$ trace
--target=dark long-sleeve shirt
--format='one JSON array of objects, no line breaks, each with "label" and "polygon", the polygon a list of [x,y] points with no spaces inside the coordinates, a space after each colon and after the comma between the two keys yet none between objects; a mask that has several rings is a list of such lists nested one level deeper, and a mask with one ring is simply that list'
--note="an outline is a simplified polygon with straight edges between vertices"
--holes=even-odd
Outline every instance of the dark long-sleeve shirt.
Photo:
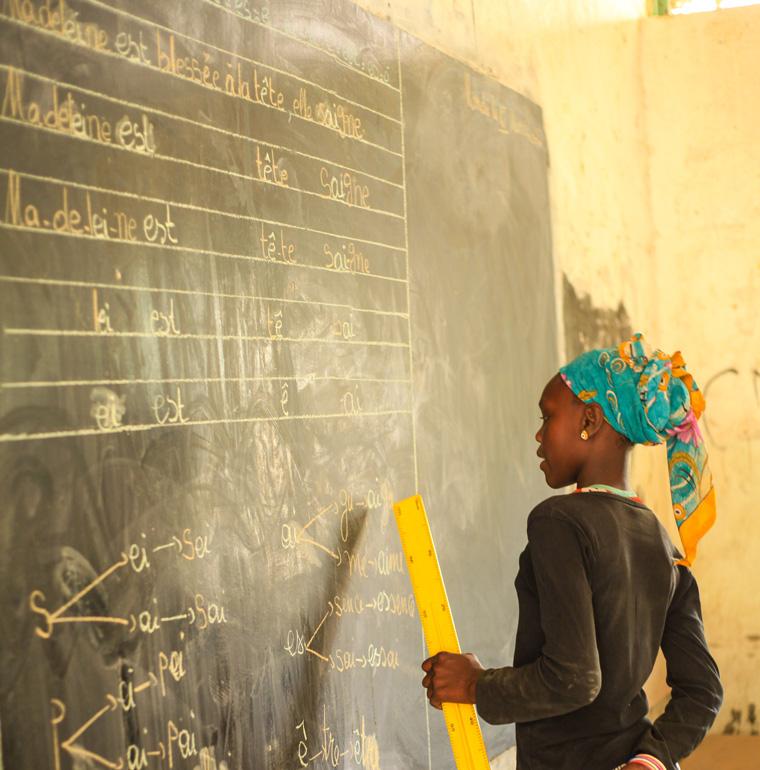
[{"label": "dark long-sleeve shirt", "polygon": [[[528,518],[528,545],[521,555],[516,582],[520,610],[513,667],[486,670],[477,683],[477,710],[490,724],[517,722],[517,770],[611,770],[638,752],[657,756],[669,770],[698,745],[715,719],[723,698],[718,670],[705,641],[697,584],[690,570],[673,564],[678,554],[654,513],[643,504],[609,493],[593,492],[551,497],[536,507]],[[659,647],[663,647],[672,697],[663,715],[652,724],[647,717],[648,703],[642,687],[652,670]]]}]

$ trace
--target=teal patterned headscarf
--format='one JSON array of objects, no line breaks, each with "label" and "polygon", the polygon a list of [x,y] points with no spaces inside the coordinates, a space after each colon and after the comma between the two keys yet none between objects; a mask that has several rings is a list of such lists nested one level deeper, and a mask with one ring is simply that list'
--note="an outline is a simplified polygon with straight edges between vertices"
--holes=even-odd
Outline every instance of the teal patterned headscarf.
[{"label": "teal patterned headscarf", "polygon": [[616,348],[596,349],[583,354],[559,370],[563,380],[582,401],[597,403],[601,406],[606,420],[616,430],[635,444],[667,444],[671,495],[674,514],[685,552],[683,563],[691,564],[696,557],[696,543],[715,521],[715,497],[706,449],[697,421],[705,406],[704,399],[693,378],[687,371],[680,351],[670,356],[659,350],[647,351],[642,334],[638,333]]}]

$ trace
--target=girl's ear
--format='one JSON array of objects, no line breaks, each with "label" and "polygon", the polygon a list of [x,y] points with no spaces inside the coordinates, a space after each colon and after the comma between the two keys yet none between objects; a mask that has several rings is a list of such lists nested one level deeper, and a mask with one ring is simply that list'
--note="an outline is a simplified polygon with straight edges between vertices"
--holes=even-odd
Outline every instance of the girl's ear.
[{"label": "girl's ear", "polygon": [[589,437],[594,435],[601,429],[604,422],[604,415],[602,407],[596,403],[589,403],[584,406],[583,429],[588,433]]}]

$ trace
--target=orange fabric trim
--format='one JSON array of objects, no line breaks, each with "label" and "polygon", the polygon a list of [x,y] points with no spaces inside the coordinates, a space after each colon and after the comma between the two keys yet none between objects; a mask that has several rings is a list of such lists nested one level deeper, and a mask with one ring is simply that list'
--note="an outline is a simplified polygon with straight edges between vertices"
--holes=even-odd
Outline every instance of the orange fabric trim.
[{"label": "orange fabric trim", "polygon": [[690,395],[690,403],[697,419],[701,416],[705,408],[705,400],[703,395],[699,389],[695,386],[693,377],[686,369],[684,360],[681,351],[676,351],[671,355],[672,369],[672,374],[683,381],[687,387]]},{"label": "orange fabric trim", "polygon": [[702,500],[697,508],[679,527],[679,535],[684,548],[685,558],[676,562],[686,566],[692,566],[696,557],[696,549],[698,541],[714,525],[716,518],[716,500],[715,491],[712,487],[707,495]]},{"label": "orange fabric trim", "polygon": [[628,366],[632,366],[633,362],[632,358],[630,354],[631,348],[631,340],[620,343],[618,346],[618,353],[619,357],[623,359]]}]

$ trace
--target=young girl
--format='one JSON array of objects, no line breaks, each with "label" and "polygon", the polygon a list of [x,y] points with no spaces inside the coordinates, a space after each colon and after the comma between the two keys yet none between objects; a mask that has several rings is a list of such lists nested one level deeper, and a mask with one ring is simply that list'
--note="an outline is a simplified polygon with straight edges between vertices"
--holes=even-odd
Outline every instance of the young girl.
[{"label": "young girl", "polygon": [[[543,422],[536,436],[540,467],[552,489],[575,485],[574,493],[554,496],[537,505],[528,518],[528,544],[521,555],[515,584],[519,602],[519,618],[513,667],[484,670],[475,656],[441,653],[423,662],[428,699],[438,709],[442,702],[475,703],[482,718],[493,724],[516,722],[517,770],[642,770],[678,770],[677,761],[694,750],[712,725],[723,700],[719,672],[705,642],[697,584],[688,567],[695,557],[696,542],[715,520],[715,502],[705,449],[697,423],[705,402],[679,354],[647,353],[640,333],[618,347],[587,352],[560,370],[547,384],[539,402]],[[686,556],[677,552],[654,513],[627,488],[626,465],[632,443],[652,444],[667,441],[672,502]],[[652,724],[647,717],[648,703],[642,688],[653,667],[659,647],[663,650],[672,697],[663,715]]]}]

